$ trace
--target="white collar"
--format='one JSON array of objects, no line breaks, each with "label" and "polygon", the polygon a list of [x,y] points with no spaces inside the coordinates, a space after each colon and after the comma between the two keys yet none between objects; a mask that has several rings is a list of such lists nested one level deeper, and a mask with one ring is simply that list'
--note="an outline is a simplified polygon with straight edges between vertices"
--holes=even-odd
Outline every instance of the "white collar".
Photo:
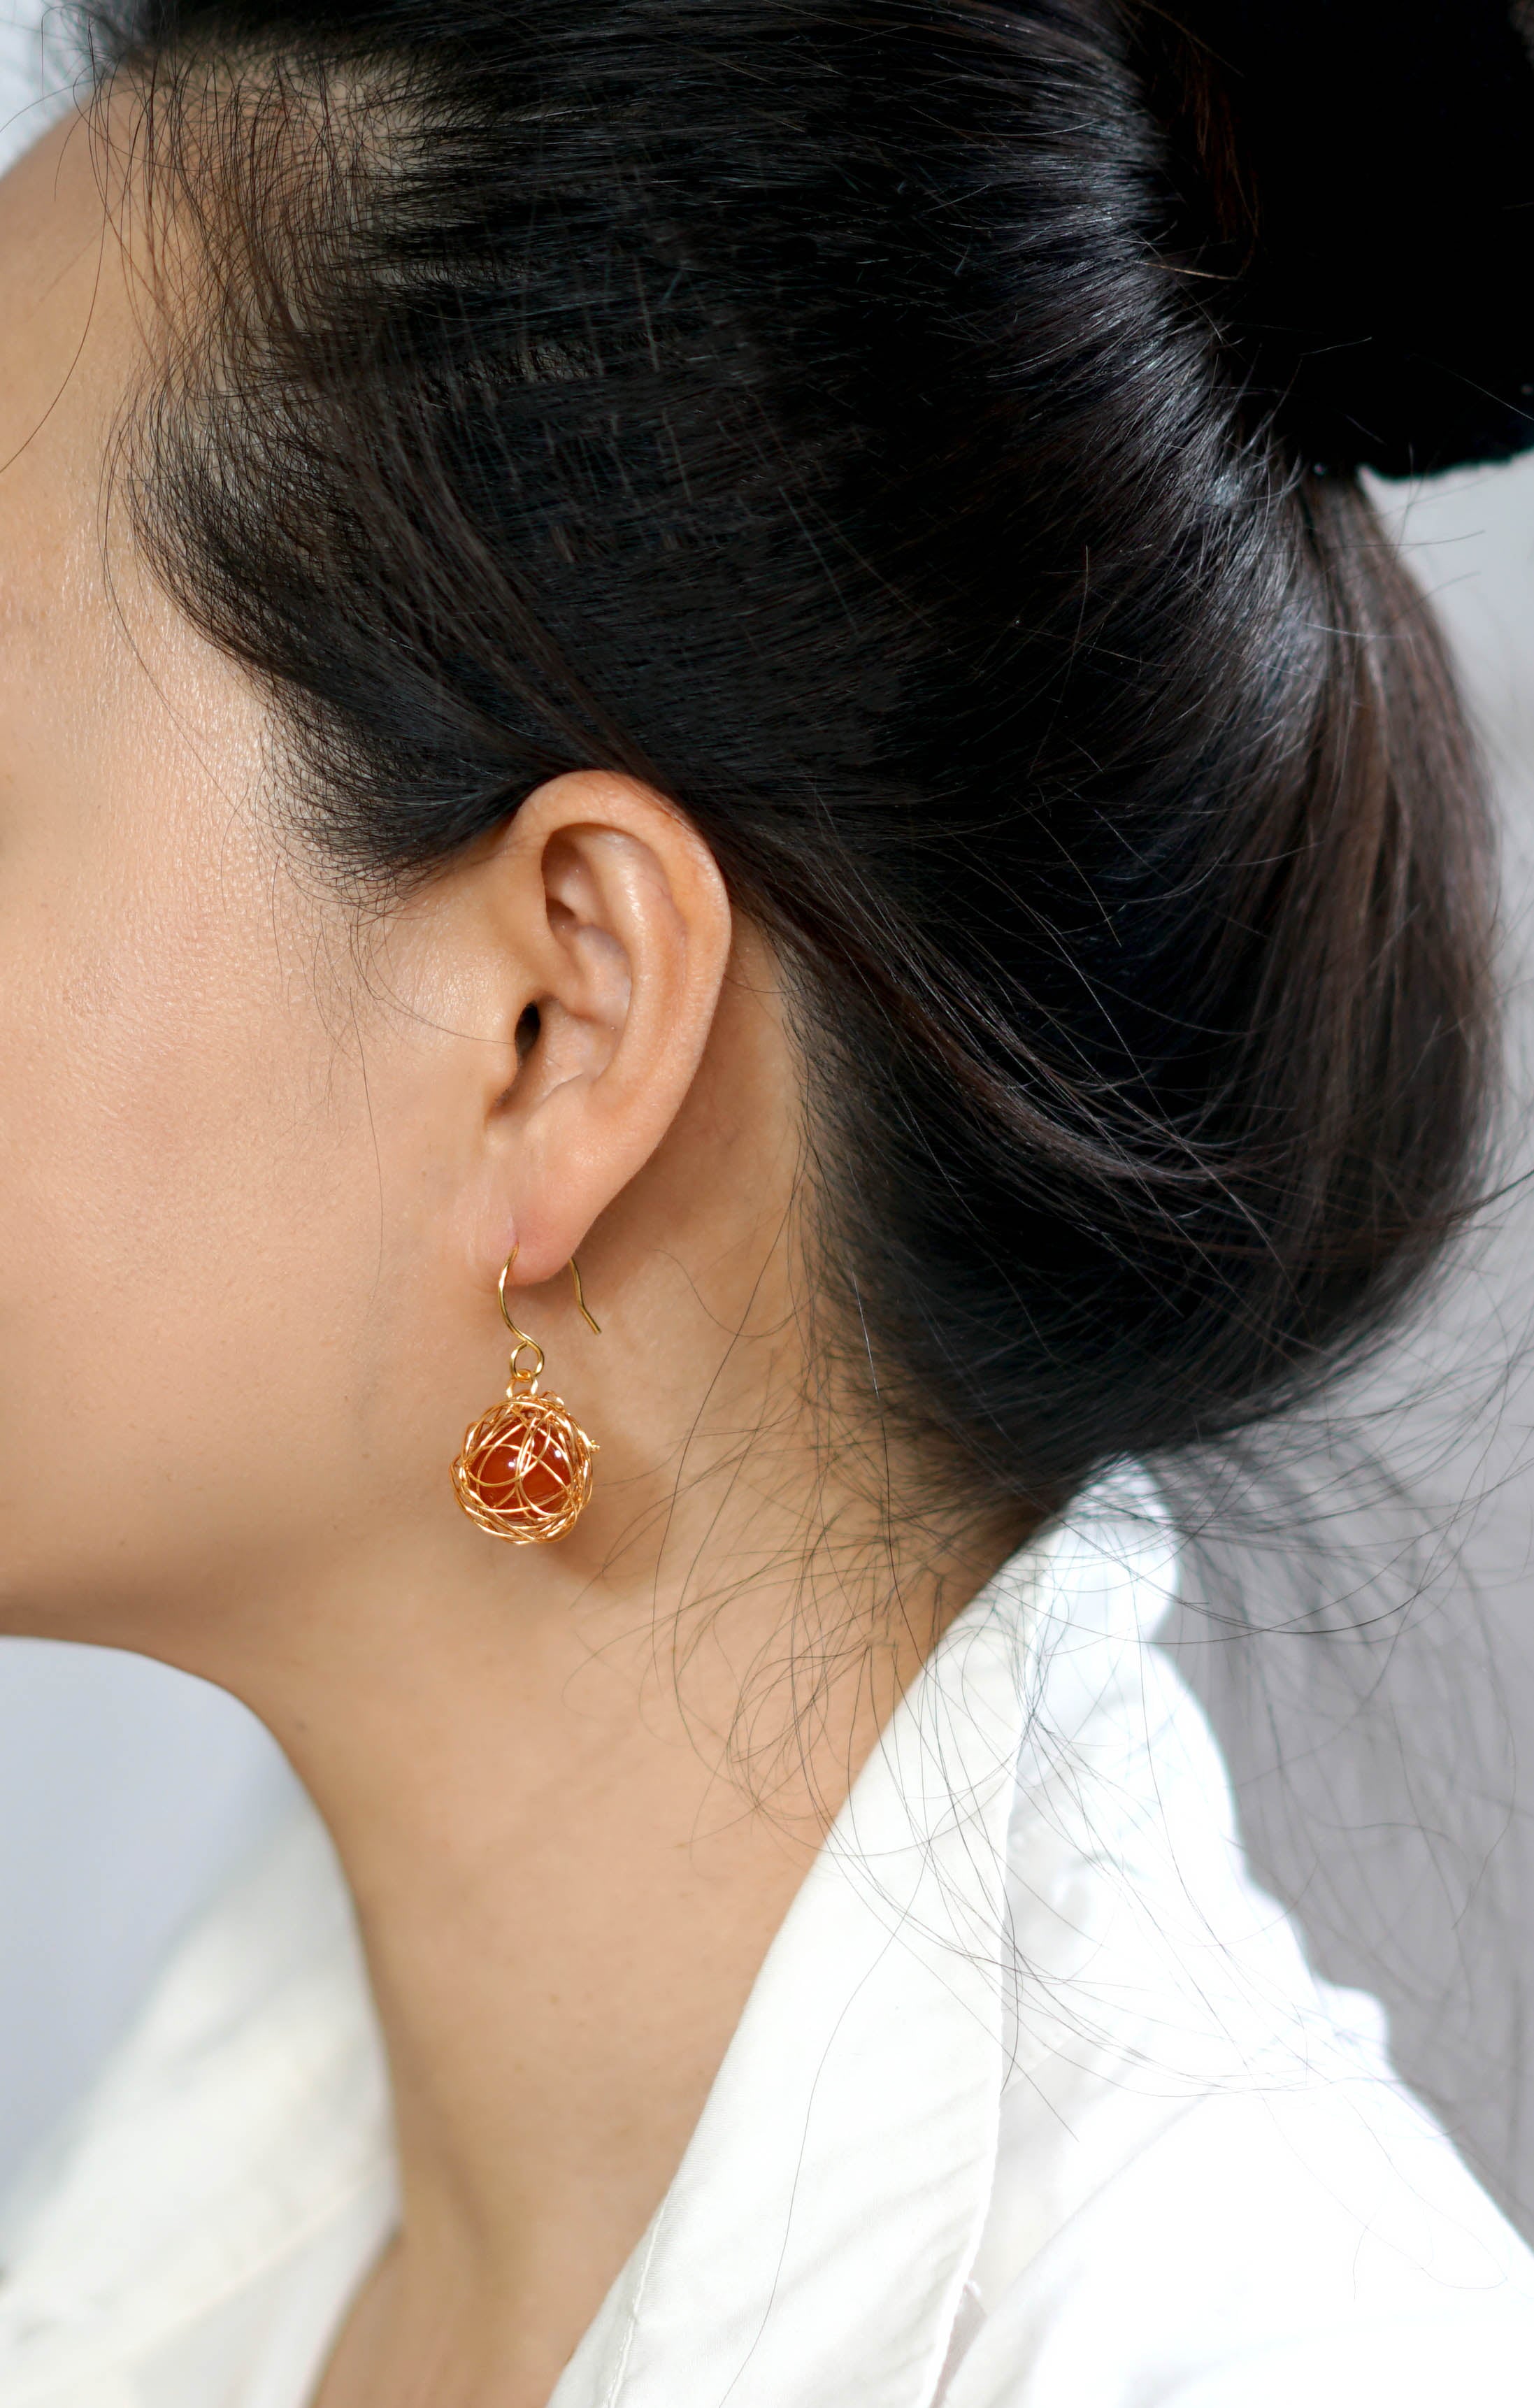
[{"label": "white collar", "polygon": [[1008,1832],[1025,1741],[1047,1680],[1052,1743],[1062,1744],[1094,1714],[1129,1640],[1154,1627],[1168,1603],[1172,1559],[1164,1514],[1144,1480],[1107,1483],[1045,1539],[1017,1555],[952,1625],[888,1725],[773,1943],[678,2174],[645,2239],[558,2385],[551,2408],[924,2408],[938,2388],[991,2200],[1001,2097],[1013,2055],[1015,1956],[1008,1926]]}]

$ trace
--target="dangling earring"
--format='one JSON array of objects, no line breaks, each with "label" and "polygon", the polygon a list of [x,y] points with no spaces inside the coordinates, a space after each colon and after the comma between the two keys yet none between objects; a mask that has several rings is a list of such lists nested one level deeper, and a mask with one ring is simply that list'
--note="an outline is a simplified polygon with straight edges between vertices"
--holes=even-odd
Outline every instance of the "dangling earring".
[{"label": "dangling earring", "polygon": [[[578,1425],[559,1397],[538,1393],[545,1360],[541,1347],[513,1321],[507,1303],[507,1282],[517,1256],[514,1246],[497,1283],[501,1314],[515,1340],[505,1399],[470,1426],[451,1469],[454,1491],[464,1512],[485,1532],[514,1544],[558,1540],[574,1526],[590,1498],[595,1443]],[[600,1329],[586,1305],[578,1265],[572,1257],[569,1265],[579,1309],[595,1333]],[[522,1365],[523,1352],[533,1359]]]}]

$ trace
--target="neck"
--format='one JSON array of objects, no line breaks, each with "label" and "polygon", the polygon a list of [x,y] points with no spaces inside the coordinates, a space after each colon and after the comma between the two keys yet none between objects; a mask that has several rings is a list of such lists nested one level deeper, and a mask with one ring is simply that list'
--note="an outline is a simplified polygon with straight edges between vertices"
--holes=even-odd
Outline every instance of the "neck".
[{"label": "neck", "polygon": [[353,1894],[390,2060],[404,2186],[403,2235],[346,2333],[322,2396],[323,2406],[539,2407],[670,2183],[771,1938],[884,1718],[937,1633],[1004,1550],[948,1560],[898,1581],[900,1612],[816,1559],[792,1581],[765,1568],[793,1558],[795,1532],[766,1530],[759,1498],[744,1531],[706,1480],[669,1526],[664,1551],[624,1575],[573,1547],[521,1550],[509,1582],[506,1552],[485,1541],[480,1584],[445,1596],[434,1564],[393,1560],[300,1612],[303,1648],[250,1699],[277,1732],[331,1829]]}]

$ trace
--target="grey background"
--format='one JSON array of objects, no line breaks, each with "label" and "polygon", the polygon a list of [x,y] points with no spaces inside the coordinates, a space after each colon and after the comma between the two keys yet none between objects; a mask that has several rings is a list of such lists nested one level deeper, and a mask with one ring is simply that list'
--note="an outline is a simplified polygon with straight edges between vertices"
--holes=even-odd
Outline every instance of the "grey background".
[{"label": "grey background", "polygon": [[1376,1991],[1390,2008],[1397,2064],[1435,2105],[1492,2188],[1534,2239],[1534,456],[1511,466],[1376,492],[1385,516],[1446,624],[1494,777],[1503,856],[1502,976],[1508,1001],[1508,1092],[1495,1201],[1419,1317],[1373,1370],[1270,1447],[1288,1486],[1233,1479],[1214,1497],[1210,1560],[1195,1560],[1173,1643],[1226,1742],[1252,1855],[1270,1887],[1295,1911],[1322,1971]]},{"label": "grey background", "polygon": [[[1170,1642],[1210,1706],[1236,1773],[1248,1841],[1264,1876],[1297,1913],[1324,1971],[1378,1990],[1389,2005],[1401,2070],[1436,2102],[1491,2185],[1534,2235],[1534,1202],[1513,1186],[1444,1283],[1428,1314],[1369,1378],[1283,1440],[1273,1457],[1289,1486],[1239,1474],[1213,1498],[1211,1535]],[[241,1707],[200,1683],[108,1651],[0,1641],[0,2184],[87,2081],[187,1920],[279,1814],[294,1785],[272,1742]],[[1381,497],[1448,620],[1496,771],[1508,859],[1504,968],[1512,1012],[1508,1175],[1527,1165],[1524,1099],[1534,1094],[1534,462]],[[39,49],[36,7],[0,7],[0,163],[45,122],[34,95],[60,86]]]}]

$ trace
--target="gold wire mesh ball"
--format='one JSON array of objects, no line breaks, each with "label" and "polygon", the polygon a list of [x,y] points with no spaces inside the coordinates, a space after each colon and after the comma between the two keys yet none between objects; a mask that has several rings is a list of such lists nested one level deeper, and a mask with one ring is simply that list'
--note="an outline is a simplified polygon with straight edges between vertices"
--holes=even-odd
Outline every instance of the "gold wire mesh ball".
[{"label": "gold wire mesh ball", "polygon": [[595,1445],[557,1396],[530,1393],[514,1396],[484,1414],[467,1431],[451,1475],[462,1509],[486,1532],[515,1544],[558,1540],[573,1526],[590,1498]]}]

